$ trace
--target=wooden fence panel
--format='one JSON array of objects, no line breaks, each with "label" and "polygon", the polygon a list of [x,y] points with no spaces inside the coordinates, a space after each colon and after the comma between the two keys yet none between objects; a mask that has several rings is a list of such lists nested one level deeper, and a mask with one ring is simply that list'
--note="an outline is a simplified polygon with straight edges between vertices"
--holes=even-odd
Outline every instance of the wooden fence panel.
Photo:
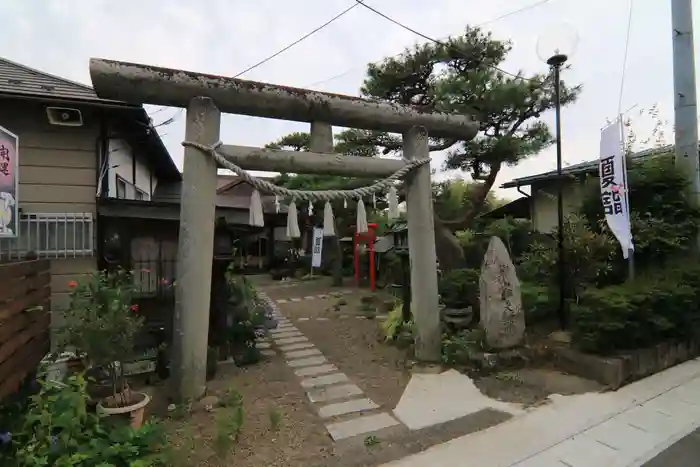
[{"label": "wooden fence panel", "polygon": [[50,351],[50,299],[51,295],[50,282],[50,260],[30,260],[26,261],[4,263],[0,264],[0,400],[16,391],[23,380],[30,374],[36,370],[41,360]]}]

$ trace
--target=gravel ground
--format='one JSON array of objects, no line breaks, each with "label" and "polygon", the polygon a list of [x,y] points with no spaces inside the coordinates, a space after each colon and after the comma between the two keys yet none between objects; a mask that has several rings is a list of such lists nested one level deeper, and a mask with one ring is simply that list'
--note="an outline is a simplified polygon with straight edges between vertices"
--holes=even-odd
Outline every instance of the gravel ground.
[{"label": "gravel ground", "polygon": [[[219,424],[222,417],[232,419],[233,409],[221,406],[210,412],[199,408],[183,417],[170,413],[166,425],[174,455],[171,464],[175,467],[222,466],[251,467],[349,467],[374,466],[424,450],[434,445],[506,421],[510,416],[497,411],[485,410],[439,426],[412,432],[405,427],[379,432],[369,444],[366,438],[334,443],[300,386],[298,379],[286,365],[281,354],[244,369],[222,365],[216,379],[210,383],[208,393],[226,401],[226,393],[234,388],[243,398],[244,420],[238,439],[222,446],[216,439],[226,439],[227,431]],[[257,278],[257,287],[263,288],[273,300],[334,293],[350,289],[350,294],[283,303],[279,308],[316,347],[385,411],[390,413],[399,400],[410,378],[404,352],[383,342],[379,319],[366,319],[360,301],[369,291],[346,288],[331,288],[329,278],[293,283],[275,283]],[[482,391],[501,400],[535,403],[553,392],[568,393],[596,390],[586,382],[554,372],[528,369],[510,374],[497,374],[476,381]],[[156,397],[152,409],[166,415],[164,397]]]},{"label": "gravel ground", "polygon": [[175,467],[223,466],[249,467],[272,466],[305,466],[324,465],[325,460],[333,456],[333,444],[316,414],[312,412],[299,385],[289,374],[289,370],[280,358],[274,358],[244,369],[224,368],[210,384],[208,394],[223,396],[231,387],[242,395],[244,410],[244,422],[237,442],[230,443],[224,455],[218,455],[215,448],[218,430],[225,434],[225,430],[217,427],[217,419],[230,415],[225,407],[217,408],[210,412],[198,410],[180,420],[170,420],[166,422],[170,443],[173,448],[173,463]]}]

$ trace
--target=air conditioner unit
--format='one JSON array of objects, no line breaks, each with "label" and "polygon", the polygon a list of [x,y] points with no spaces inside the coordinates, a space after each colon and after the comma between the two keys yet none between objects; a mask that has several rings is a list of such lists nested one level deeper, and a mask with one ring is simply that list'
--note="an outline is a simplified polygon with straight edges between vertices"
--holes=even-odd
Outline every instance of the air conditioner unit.
[{"label": "air conditioner unit", "polygon": [[54,107],[47,107],[46,110],[47,116],[50,124],[54,125],[78,127],[83,125],[83,119],[80,110],[72,108]]}]

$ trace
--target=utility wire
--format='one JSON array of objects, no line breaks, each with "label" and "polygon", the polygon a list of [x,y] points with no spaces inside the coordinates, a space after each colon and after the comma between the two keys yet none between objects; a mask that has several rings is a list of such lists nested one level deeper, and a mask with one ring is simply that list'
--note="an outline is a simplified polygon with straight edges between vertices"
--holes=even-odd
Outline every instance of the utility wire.
[{"label": "utility wire", "polygon": [[[315,34],[360,5],[358,3],[354,3],[324,23],[300,38],[271,55],[233,76],[233,78],[237,78],[250,71],[268,62]],[[165,127],[173,123],[181,117],[184,111],[184,108],[180,108],[173,116],[158,124],[153,125],[154,128]],[[167,107],[162,107],[151,114],[153,115],[163,110]]]},{"label": "utility wire", "polygon": [[233,78],[237,78],[250,71],[268,62],[305,40],[326,27],[360,5],[360,3],[355,3],[332,18],[305,35],[273,54],[235,75]]},{"label": "utility wire", "polygon": [[[469,56],[456,47],[445,43],[420,32],[394,19],[374,8],[364,3],[364,0],[355,0],[358,4],[398,26],[426,40],[441,46],[454,49],[458,52],[465,58],[471,60],[477,56]],[[526,81],[537,81],[504,70],[494,65],[484,64],[488,67],[509,76]],[[551,0],[542,0],[546,2]]]},{"label": "utility wire", "polygon": [[[541,0],[512,11],[503,14],[485,22],[475,24],[474,27],[481,27],[498,22],[502,20],[539,7],[551,2],[553,0]],[[426,36],[400,23],[358,0],[356,4],[360,4],[393,23],[425,39],[440,45],[446,45],[440,41]],[[359,68],[360,67],[354,67],[344,72],[311,84],[303,87],[314,87],[340,78]],[[504,73],[519,78],[523,78],[514,74],[492,67]],[[383,59],[369,63],[372,64],[380,64]]]},{"label": "utility wire", "polygon": [[618,116],[622,116],[622,106],[624,90],[626,75],[626,69],[627,65],[630,42],[631,32],[631,28],[634,6],[634,0],[629,0],[629,5],[627,26],[623,60],[622,65],[621,78],[618,105]]}]

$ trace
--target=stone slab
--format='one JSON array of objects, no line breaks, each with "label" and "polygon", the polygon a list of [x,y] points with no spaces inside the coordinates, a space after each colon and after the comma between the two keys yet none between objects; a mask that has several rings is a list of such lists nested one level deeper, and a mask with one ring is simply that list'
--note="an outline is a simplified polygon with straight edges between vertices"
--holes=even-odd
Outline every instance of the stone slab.
[{"label": "stone slab", "polygon": [[261,355],[271,357],[271,356],[275,356],[278,354],[273,350],[261,350],[260,353]]},{"label": "stone slab", "polygon": [[399,425],[399,422],[387,413],[378,413],[380,414],[364,416],[341,422],[333,423],[326,426],[331,437],[336,441],[370,433],[394,426]]},{"label": "stone slab", "polygon": [[281,325],[274,329],[270,329],[270,334],[279,334],[287,332],[295,331],[299,331],[290,323],[289,325]]},{"label": "stone slab", "polygon": [[289,334],[301,334],[301,331],[295,328],[286,328],[284,329],[280,329],[276,331],[278,332],[272,333],[271,332],[271,336],[273,339],[277,339],[285,337],[293,337],[291,336],[286,336]]},{"label": "stone slab", "polygon": [[285,303],[289,302],[285,299],[280,299],[276,300],[276,303]]},{"label": "stone slab", "polygon": [[272,346],[271,345],[270,343],[263,342],[260,342],[256,343],[256,348],[260,349],[261,350],[268,349]]},{"label": "stone slab", "polygon": [[344,383],[349,382],[348,378],[345,374],[341,373],[333,373],[325,375],[309,378],[302,380],[300,384],[305,389],[317,387],[327,386],[339,383]]},{"label": "stone slab", "polygon": [[273,337],[274,342],[278,343],[279,344],[281,340],[287,339],[290,338],[295,338],[306,337],[300,332],[295,332],[297,333],[292,333],[274,336]]},{"label": "stone slab", "polygon": [[309,340],[305,337],[303,336],[300,336],[296,337],[289,337],[277,339],[275,340],[276,344],[281,345],[296,343],[302,342],[306,342]]},{"label": "stone slab", "polygon": [[274,339],[278,339],[286,337],[294,337],[303,334],[297,329],[288,329],[290,330],[285,330],[270,334],[273,338]]},{"label": "stone slab", "polygon": [[291,301],[294,302],[300,302],[303,300],[300,298],[291,298]]},{"label": "stone slab", "polygon": [[324,364],[316,366],[312,366],[295,370],[295,374],[300,377],[309,377],[318,375],[328,373],[334,372],[338,370],[336,366],[332,364]]},{"label": "stone slab", "polygon": [[287,365],[290,367],[295,368],[320,365],[326,363],[327,361],[325,357],[320,355],[321,356],[317,356],[301,359],[287,361]]},{"label": "stone slab", "polygon": [[311,348],[309,349],[299,350],[286,353],[285,357],[289,360],[301,358],[308,357],[316,355],[321,355],[321,351],[315,348]]},{"label": "stone slab", "polygon": [[449,370],[440,374],[420,373],[414,373],[404,391],[394,411],[394,415],[411,430],[417,430],[440,424],[487,409],[491,409],[515,415],[523,412],[519,405],[497,401],[482,394],[471,378],[454,370]]},{"label": "stone slab", "polygon": [[341,399],[350,398],[350,397],[363,394],[362,390],[354,384],[347,384],[343,385],[338,385],[309,390],[306,394],[311,402],[323,402]]},{"label": "stone slab", "polygon": [[376,409],[380,406],[367,398],[362,399],[358,399],[326,405],[319,409],[319,415],[323,418],[328,418],[352,413],[356,413]]},{"label": "stone slab", "polygon": [[281,346],[280,349],[281,350],[285,352],[304,349],[310,348],[314,347],[314,344],[310,342],[302,342],[304,343],[293,344]]},{"label": "stone slab", "polygon": [[300,317],[302,318],[298,318],[298,321],[307,321],[311,318],[305,317]]}]

